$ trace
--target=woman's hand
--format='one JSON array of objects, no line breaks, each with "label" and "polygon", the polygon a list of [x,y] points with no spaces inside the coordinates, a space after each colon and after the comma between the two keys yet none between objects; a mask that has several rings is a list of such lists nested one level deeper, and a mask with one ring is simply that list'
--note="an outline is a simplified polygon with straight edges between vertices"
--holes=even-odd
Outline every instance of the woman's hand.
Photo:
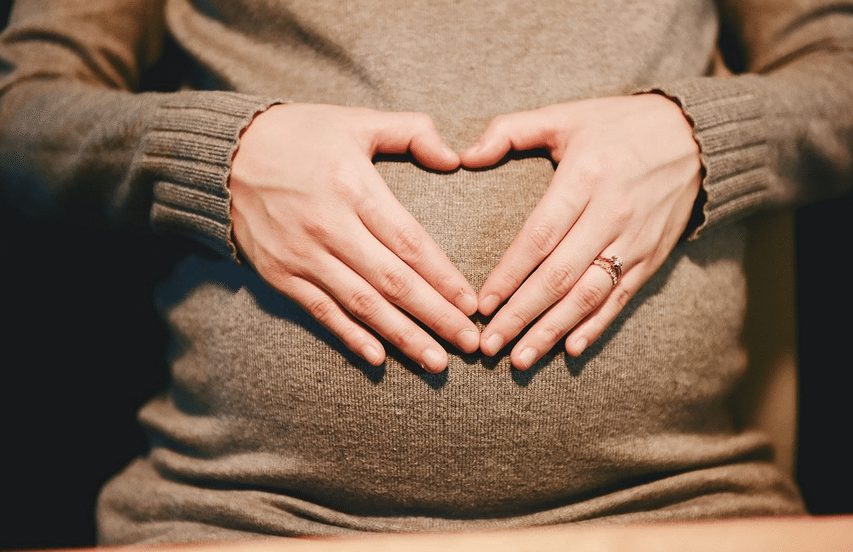
[{"label": "woman's hand", "polygon": [[[566,335],[565,350],[575,357],[600,336],[638,290],[663,263],[686,228],[701,183],[699,149],[680,107],[661,95],[647,94],[580,101],[495,117],[476,145],[461,154],[463,166],[477,168],[497,163],[510,149],[523,150],[546,147],[558,165],[551,185],[479,292],[479,311],[487,316],[509,298],[481,334],[481,350],[492,356],[539,316],[543,315],[518,342],[510,354],[513,366],[526,370]],[[621,258],[624,267],[615,287],[607,269],[592,263],[599,256]]]},{"label": "woman's hand", "polygon": [[256,117],[243,135],[233,162],[230,183],[234,237],[241,253],[269,284],[299,304],[352,350],[374,365],[382,364],[385,355],[381,343],[353,318],[365,323],[430,372],[440,372],[448,365],[447,353],[432,337],[396,307],[400,307],[465,352],[477,351],[480,333],[467,317],[477,310],[477,298],[469,283],[411,214],[397,201],[375,169],[371,159],[375,153],[412,153],[423,166],[437,170],[453,170],[459,166],[459,156],[443,143],[429,117],[418,113],[396,113],[328,105],[290,104],[273,107]]}]

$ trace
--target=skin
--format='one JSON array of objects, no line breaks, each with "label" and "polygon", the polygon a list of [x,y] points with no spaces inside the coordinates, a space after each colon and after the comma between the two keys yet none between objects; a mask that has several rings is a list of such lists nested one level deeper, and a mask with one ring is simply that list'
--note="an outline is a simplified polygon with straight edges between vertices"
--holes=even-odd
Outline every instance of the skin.
[{"label": "skin", "polygon": [[443,172],[459,168],[459,156],[443,143],[429,117],[418,113],[395,113],[330,105],[290,104],[273,107],[257,116],[244,133],[232,163],[229,185],[232,195],[233,234],[240,253],[270,285],[299,304],[349,348],[375,366],[385,361],[384,346],[364,326],[370,327],[430,373],[446,369],[448,354],[433,338],[400,310],[404,310],[465,353],[477,351],[480,333],[468,317],[477,310],[477,296],[468,282],[423,228],[397,201],[370,161],[375,154],[411,152],[421,165]]},{"label": "skin", "polygon": [[[459,156],[442,141],[429,117],[421,113],[393,113],[360,108],[310,104],[277,105],[257,116],[242,137],[232,165],[231,180],[233,233],[240,253],[272,287],[294,300],[356,353],[375,366],[385,361],[384,347],[367,328],[374,330],[429,372],[443,372],[448,362],[446,350],[401,311],[405,311],[467,354],[479,349],[491,357],[533,323],[509,355],[514,368],[527,369],[564,337],[566,351],[576,357],[608,327],[644,283],[659,269],[686,228],[701,183],[699,149],[679,106],[660,95],[648,94],[578,101],[495,117],[477,143]],[[551,185],[478,294],[416,220],[396,200],[371,163],[374,154],[411,152],[421,165],[438,171],[487,167],[498,163],[510,150],[547,149],[558,166]],[[615,288],[607,271],[591,264],[597,255],[618,255],[623,261],[622,279]],[[468,317],[477,311],[494,317],[481,335]]]},{"label": "skin", "polygon": [[[675,103],[657,93],[579,101],[495,117],[476,144],[461,154],[462,164],[472,169],[494,165],[510,150],[547,149],[558,166],[550,186],[479,292],[479,312],[489,316],[503,303],[481,335],[481,350],[491,357],[530,324],[534,323],[510,352],[513,367],[526,370],[564,337],[566,352],[577,357],[604,332],[645,282],[661,267],[687,226],[700,185],[701,157],[689,123]],[[614,289],[609,273],[592,263],[597,256],[620,256],[623,262],[622,278]]]}]

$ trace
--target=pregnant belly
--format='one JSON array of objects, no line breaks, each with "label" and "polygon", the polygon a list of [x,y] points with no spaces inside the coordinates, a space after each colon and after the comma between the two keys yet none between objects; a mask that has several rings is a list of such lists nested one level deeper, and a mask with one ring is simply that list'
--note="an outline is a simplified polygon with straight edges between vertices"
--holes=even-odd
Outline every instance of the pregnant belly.
[{"label": "pregnant belly", "polygon": [[[745,363],[738,342],[745,299],[740,260],[742,235],[733,227],[678,248],[606,334],[579,359],[568,358],[559,345],[528,373],[511,371],[506,350],[496,358],[451,353],[448,372],[431,377],[391,349],[386,364],[374,369],[344,349],[295,304],[267,287],[249,268],[211,257],[195,256],[185,259],[158,291],[159,305],[174,335],[171,363],[174,382],[167,396],[150,403],[140,415],[154,442],[152,460],[161,473],[183,480],[253,488],[295,496],[342,510],[378,515],[394,511],[444,515],[507,514],[572,500],[662,474],[725,462],[746,452],[732,433],[724,401]],[[407,163],[383,162],[377,166],[395,194],[433,236],[476,289],[482,284],[548,185],[554,169],[545,158],[516,159],[489,171],[434,175]]]}]

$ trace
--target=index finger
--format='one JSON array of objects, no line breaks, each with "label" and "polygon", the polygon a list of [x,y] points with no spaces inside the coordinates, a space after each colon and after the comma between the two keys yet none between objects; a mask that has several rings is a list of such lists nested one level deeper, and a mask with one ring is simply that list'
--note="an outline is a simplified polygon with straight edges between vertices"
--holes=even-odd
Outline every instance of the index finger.
[{"label": "index finger", "polygon": [[[564,186],[554,186],[565,179],[566,165],[561,163],[556,170],[551,184],[525,222],[521,230],[487,278],[479,293],[479,309],[482,314],[487,316],[493,313],[497,307],[515,292],[534,269],[549,255],[565,236],[578,219],[586,206],[588,194],[578,187],[567,191]],[[572,181],[567,179],[569,186]]]},{"label": "index finger", "polygon": [[373,235],[420,275],[429,284],[468,317],[477,311],[478,300],[472,286],[423,227],[399,202],[375,170],[371,165],[372,178],[376,179],[376,185],[371,188],[375,194],[361,202],[357,209],[358,216]]}]

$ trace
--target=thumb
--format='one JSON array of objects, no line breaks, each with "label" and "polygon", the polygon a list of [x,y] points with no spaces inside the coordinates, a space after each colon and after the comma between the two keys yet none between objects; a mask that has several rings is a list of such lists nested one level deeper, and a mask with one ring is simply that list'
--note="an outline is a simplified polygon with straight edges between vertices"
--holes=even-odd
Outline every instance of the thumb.
[{"label": "thumb", "polygon": [[461,154],[461,161],[464,166],[472,168],[478,168],[496,164],[511,150],[527,150],[545,147],[553,152],[553,123],[543,110],[532,110],[496,116],[490,123],[477,142]]},{"label": "thumb", "polygon": [[459,167],[460,161],[458,154],[454,151],[443,141],[430,117],[424,113],[410,112],[380,112],[376,120],[377,125],[375,129],[373,150],[370,154],[381,153],[405,153],[409,150],[420,164],[428,168],[443,171],[450,171]]}]

